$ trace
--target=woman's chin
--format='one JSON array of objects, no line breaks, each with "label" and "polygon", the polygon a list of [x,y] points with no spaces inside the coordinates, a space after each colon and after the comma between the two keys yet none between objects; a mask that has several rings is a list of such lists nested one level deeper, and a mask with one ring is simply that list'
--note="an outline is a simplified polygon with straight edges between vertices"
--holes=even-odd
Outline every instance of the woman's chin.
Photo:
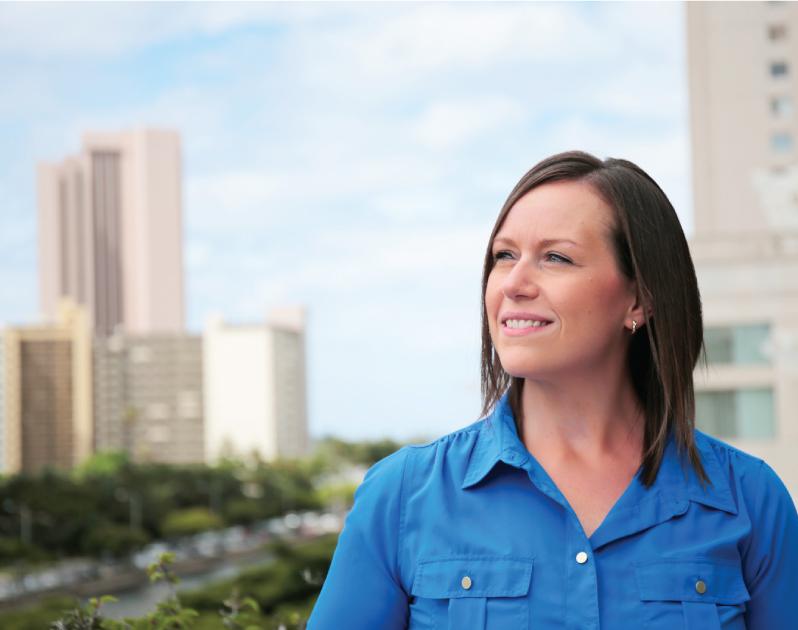
[{"label": "woman's chin", "polygon": [[507,367],[504,367],[505,372],[511,377],[524,379],[535,380],[543,378],[547,372],[541,369],[540,366],[531,367],[527,366],[511,366]]}]

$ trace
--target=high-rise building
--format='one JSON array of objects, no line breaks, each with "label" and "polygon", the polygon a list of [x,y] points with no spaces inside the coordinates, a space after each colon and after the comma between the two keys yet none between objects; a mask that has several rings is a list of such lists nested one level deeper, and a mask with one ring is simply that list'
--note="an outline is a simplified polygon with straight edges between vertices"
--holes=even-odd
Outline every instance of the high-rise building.
[{"label": "high-rise building", "polygon": [[82,462],[91,454],[93,437],[91,365],[91,337],[86,310],[67,300],[60,302],[55,324],[42,326],[8,327],[3,333],[4,348],[2,438],[3,453],[1,457],[4,473],[36,472],[46,467],[70,468]]},{"label": "high-rise building", "polygon": [[96,337],[94,341],[94,414],[95,422],[94,445],[97,451],[119,450],[127,452],[133,460],[178,464],[204,462],[202,394],[202,339],[196,335],[163,333],[146,335],[129,335],[117,333],[109,337]]},{"label": "high-rise building", "polygon": [[795,109],[798,92],[798,4],[782,2],[718,3],[686,3],[695,230],[691,243],[703,300],[708,369],[697,369],[697,426],[767,460],[781,475],[794,497],[798,497],[798,334],[798,120]]},{"label": "high-rise building", "polygon": [[53,319],[60,297],[69,297],[87,307],[92,328],[101,336],[120,330],[130,333],[181,332],[184,325],[180,142],[177,132],[161,130],[139,130],[119,133],[91,133],[84,135],[82,152],[57,163],[40,164],[38,170],[39,243],[39,282],[41,309],[45,318]]},{"label": "high-rise building", "polygon": [[204,333],[203,347],[206,460],[213,463],[222,457],[248,457],[254,455],[266,461],[303,456],[308,447],[305,370],[305,318],[303,309],[288,308],[272,311],[266,324],[231,326],[219,320],[210,321]]},{"label": "high-rise building", "polygon": [[6,394],[5,387],[6,377],[5,372],[6,368],[5,361],[6,352],[5,341],[5,331],[0,328],[0,475],[6,472],[6,461],[7,457],[6,450],[9,442],[6,433],[8,426],[6,422]]}]

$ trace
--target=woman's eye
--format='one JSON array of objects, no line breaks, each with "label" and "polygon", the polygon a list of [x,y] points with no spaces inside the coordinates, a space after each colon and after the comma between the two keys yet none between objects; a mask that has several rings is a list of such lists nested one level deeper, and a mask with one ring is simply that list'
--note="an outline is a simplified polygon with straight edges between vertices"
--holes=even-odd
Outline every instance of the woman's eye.
[{"label": "woman's eye", "polygon": [[552,252],[550,252],[545,255],[546,260],[551,262],[571,264],[572,261],[566,257],[559,254]]},{"label": "woman's eye", "polygon": [[496,261],[504,259],[508,259],[512,258],[512,253],[508,251],[504,250],[502,250],[497,252],[493,254],[494,261]]}]

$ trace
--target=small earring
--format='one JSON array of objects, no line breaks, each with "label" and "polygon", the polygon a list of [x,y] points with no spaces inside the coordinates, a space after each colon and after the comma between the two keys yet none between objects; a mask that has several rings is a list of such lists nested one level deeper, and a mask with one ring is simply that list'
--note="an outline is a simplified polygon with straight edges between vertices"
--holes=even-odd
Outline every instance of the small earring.
[{"label": "small earring", "polygon": [[636,320],[632,320],[632,334],[634,335],[636,331],[637,327],[637,323]]}]

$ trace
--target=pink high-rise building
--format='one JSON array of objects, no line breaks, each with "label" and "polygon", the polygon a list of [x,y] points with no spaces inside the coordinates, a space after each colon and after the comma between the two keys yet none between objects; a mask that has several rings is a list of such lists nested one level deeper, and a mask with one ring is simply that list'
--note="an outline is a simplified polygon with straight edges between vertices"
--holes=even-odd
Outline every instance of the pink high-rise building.
[{"label": "pink high-rise building", "polygon": [[184,291],[182,249],[181,153],[179,135],[173,131],[150,129],[116,133],[89,133],[84,136],[82,152],[57,163],[39,164],[38,171],[39,246],[39,283],[42,314],[49,320],[53,320],[60,297],[69,297],[86,306],[95,332],[104,336],[116,331],[129,333],[180,332],[184,326]]}]

